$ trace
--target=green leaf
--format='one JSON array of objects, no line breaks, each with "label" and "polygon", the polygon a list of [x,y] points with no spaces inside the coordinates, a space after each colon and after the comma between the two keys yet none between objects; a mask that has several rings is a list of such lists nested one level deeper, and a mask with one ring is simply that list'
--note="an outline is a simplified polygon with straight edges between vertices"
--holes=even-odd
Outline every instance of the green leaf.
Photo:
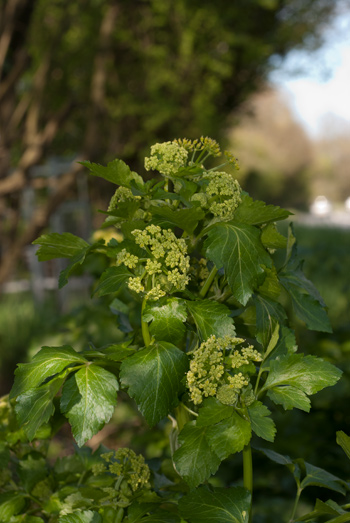
[{"label": "green leaf", "polygon": [[38,430],[44,423],[48,422],[55,410],[53,403],[53,400],[64,382],[64,378],[55,378],[48,383],[36,388],[28,389],[17,397],[15,409],[18,421],[24,430],[29,440],[33,440]]},{"label": "green leaf", "polygon": [[79,162],[83,165],[89,169],[91,175],[103,178],[108,181],[117,185],[120,185],[131,188],[133,179],[137,184],[144,185],[143,178],[136,173],[130,170],[130,169],[121,159],[116,159],[106,165],[108,166],[104,166],[87,161]]},{"label": "green leaf", "polygon": [[133,277],[133,275],[126,267],[122,266],[116,267],[114,266],[107,269],[103,272],[99,281],[99,285],[94,292],[97,296],[103,296],[118,291],[125,283],[130,277]]},{"label": "green leaf", "polygon": [[248,195],[243,193],[242,198],[242,202],[236,210],[234,218],[235,221],[251,225],[260,225],[266,223],[285,219],[292,214],[292,213],[277,206],[270,205],[266,205],[264,201],[254,200]]},{"label": "green leaf", "polygon": [[249,442],[251,438],[251,426],[249,422],[241,417],[235,410],[230,417],[223,420],[217,424],[209,427],[207,434],[207,439],[211,448],[222,461],[230,455],[241,451]]},{"label": "green leaf", "polygon": [[295,313],[301,320],[305,322],[308,328],[314,330],[322,332],[332,332],[332,328],[329,321],[327,314],[321,302],[313,296],[305,293],[306,288],[299,285],[300,279],[296,278],[292,272],[285,272],[280,275],[280,281],[289,294],[292,300],[293,308]]},{"label": "green leaf", "polygon": [[233,320],[230,316],[231,312],[226,306],[217,302],[206,299],[205,300],[195,301],[187,301],[187,307],[194,320],[201,339],[206,341],[212,334],[218,337],[231,336],[235,336],[236,333]]},{"label": "green leaf", "polygon": [[68,279],[72,272],[80,266],[85,260],[86,256],[88,253],[90,249],[90,247],[89,247],[76,254],[71,260],[67,267],[60,272],[59,279],[59,287],[60,289],[65,286],[68,282]]},{"label": "green leaf", "polygon": [[0,522],[6,523],[10,521],[11,517],[21,512],[25,505],[25,494],[14,491],[10,491],[12,492],[7,492],[0,494]]},{"label": "green leaf", "polygon": [[141,520],[140,519],[140,523],[179,523],[181,522],[181,518],[176,514],[175,513],[171,513],[165,510],[160,509],[151,515],[146,517]]},{"label": "green leaf", "polygon": [[3,469],[7,468],[9,460],[10,460],[10,451],[6,442],[2,441],[0,441],[0,470]]},{"label": "green leaf", "polygon": [[276,432],[276,428],[273,420],[269,417],[271,413],[268,408],[259,401],[256,401],[248,407],[248,411],[250,419],[251,425],[252,430],[260,437],[268,441],[273,442],[275,437]]},{"label": "green leaf", "polygon": [[33,453],[28,454],[20,460],[18,470],[18,474],[20,478],[26,492],[30,493],[31,491],[38,482],[43,480],[47,478],[49,473],[48,468],[46,461],[43,457]]},{"label": "green leaf", "polygon": [[274,249],[281,248],[286,248],[287,244],[287,238],[279,233],[274,223],[270,223],[265,227],[263,229],[261,235],[261,240],[264,246],[268,248]]},{"label": "green leaf", "polygon": [[[160,225],[164,228],[173,227],[178,227],[191,235],[197,226],[199,221],[205,217],[204,211],[199,207],[194,207],[185,209],[173,210],[168,206],[151,206],[149,209],[155,219],[151,220],[156,224]],[[160,216],[160,220],[156,219]]]},{"label": "green leaf", "polygon": [[271,351],[269,351],[269,345],[266,351],[262,365],[263,370],[269,370],[270,362],[275,359],[279,359],[283,356],[296,352],[297,348],[295,336],[293,331],[283,325],[279,330],[279,337],[277,343]]},{"label": "green leaf", "polygon": [[350,459],[350,437],[347,435],[342,431],[338,431],[336,434],[336,440],[337,444],[341,446],[343,450],[349,459]]},{"label": "green leaf", "polygon": [[347,490],[346,486],[347,486],[346,482],[326,471],[325,470],[305,462],[306,476],[301,483],[302,490],[308,486],[315,486],[327,488],[340,493],[345,494]]},{"label": "green leaf", "polygon": [[96,512],[91,511],[87,510],[85,511],[77,511],[73,513],[63,516],[59,517],[58,523],[102,523],[102,519],[100,515]]},{"label": "green leaf", "polygon": [[234,409],[230,406],[223,404],[214,398],[208,398],[203,401],[203,406],[199,409],[198,416],[196,422],[196,426],[199,427],[213,425],[232,415]]},{"label": "green leaf", "polygon": [[43,347],[34,357],[30,363],[23,364],[19,364],[15,372],[15,378],[14,385],[11,391],[11,398],[15,397],[29,389],[35,388],[48,378],[63,371],[66,367],[73,366],[87,361],[84,356],[78,353],[70,346],[66,345],[59,347]]},{"label": "green leaf", "polygon": [[188,358],[182,351],[170,343],[162,341],[141,350],[134,355],[128,358],[122,362],[120,375],[123,386],[128,388],[129,395],[134,398],[139,408],[149,425],[153,426],[170,412],[178,403],[178,395],[182,388],[181,379],[182,381],[188,368]]},{"label": "green leaf", "polygon": [[62,392],[61,403],[61,410],[67,417],[72,427],[72,433],[79,447],[81,446],[102,428],[110,419],[114,411],[117,399],[117,392],[119,388],[118,382],[115,376],[108,371],[94,364],[90,364],[81,369],[69,378],[64,385]]},{"label": "green leaf", "polygon": [[251,500],[251,496],[248,490],[240,487],[232,488],[214,488],[210,490],[203,486],[188,494],[179,500],[179,507],[181,515],[191,523],[248,523]]},{"label": "green leaf", "polygon": [[221,461],[217,454],[213,451],[208,442],[206,436],[208,431],[208,427],[197,427],[188,422],[179,434],[178,439],[180,446],[175,452],[173,456],[173,460],[177,471],[190,487],[194,488],[206,480],[217,471]]},{"label": "green leaf", "polygon": [[267,396],[276,404],[282,405],[285,410],[290,410],[294,408],[297,408],[306,412],[309,412],[311,407],[311,402],[307,395],[301,390],[292,386],[286,385],[284,386],[276,387],[268,391]]},{"label": "green leaf", "polygon": [[315,356],[305,356],[302,354],[291,354],[282,357],[278,360],[271,361],[270,366],[270,373],[262,390],[270,389],[280,386],[290,385],[299,389],[308,395],[316,393],[326,387],[334,385],[339,379],[342,373],[341,371],[331,364]]},{"label": "green leaf", "polygon": [[260,240],[260,233],[258,229],[252,226],[243,224],[217,223],[207,232],[208,238],[204,244],[206,251],[206,256],[215,263],[217,269],[223,268],[234,297],[245,306],[254,290],[258,284],[258,277],[264,272],[262,265],[269,267],[272,265],[272,260],[264,248]]},{"label": "green leaf", "polygon": [[263,448],[253,447],[257,450],[262,453],[272,461],[278,464],[284,465],[288,467],[288,468],[293,467],[295,466],[293,462],[289,456],[280,454],[274,451],[269,449]]},{"label": "green leaf", "polygon": [[256,317],[257,339],[266,350],[277,324],[282,324],[286,321],[287,316],[282,306],[277,302],[260,295],[255,295],[253,299],[256,310]]},{"label": "green leaf", "polygon": [[143,316],[143,321],[148,322],[152,322],[150,326],[150,333],[159,341],[172,341],[177,340],[181,342],[186,330],[184,323],[187,317],[186,301],[176,298],[171,298],[169,299],[163,299],[156,302],[147,302]]},{"label": "green leaf", "polygon": [[111,345],[107,347],[100,349],[100,352],[105,355],[109,359],[113,361],[121,361],[134,354],[135,352],[135,348],[129,347],[129,342],[126,343]]},{"label": "green leaf", "polygon": [[278,299],[282,291],[282,287],[279,281],[278,274],[275,266],[272,266],[271,269],[265,268],[264,272],[265,274],[265,278],[263,284],[258,287],[257,294],[269,299],[271,299],[276,302]]},{"label": "green leaf", "polygon": [[85,240],[70,233],[52,233],[48,234],[45,234],[41,236],[32,243],[35,245],[42,245],[36,252],[39,261],[45,261],[57,258],[72,258],[91,246]]}]

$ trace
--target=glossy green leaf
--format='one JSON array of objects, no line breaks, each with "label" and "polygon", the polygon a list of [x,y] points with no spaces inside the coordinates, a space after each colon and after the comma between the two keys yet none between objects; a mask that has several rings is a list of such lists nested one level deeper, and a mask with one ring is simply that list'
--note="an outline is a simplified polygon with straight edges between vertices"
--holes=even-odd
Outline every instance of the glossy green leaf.
[{"label": "glossy green leaf", "polygon": [[269,255],[264,248],[260,240],[260,231],[256,228],[252,226],[243,224],[221,223],[217,223],[207,232],[208,238],[205,243],[206,255],[209,259],[215,263],[217,269],[223,268],[234,297],[245,306],[258,284],[258,277],[264,272],[262,266],[271,267],[272,261]]},{"label": "glossy green leaf", "polygon": [[338,445],[340,445],[343,450],[349,459],[350,459],[350,437],[342,431],[338,431],[336,434],[336,441]]},{"label": "glossy green leaf", "polygon": [[311,407],[311,402],[307,395],[301,390],[295,387],[289,385],[285,385],[270,389],[267,393],[268,397],[276,404],[282,405],[285,410],[290,410],[294,408],[297,408],[306,412],[309,412]]},{"label": "glossy green leaf", "polygon": [[266,348],[272,336],[277,324],[283,324],[287,317],[283,307],[277,302],[261,295],[254,295],[254,303],[256,310],[256,318],[257,338],[260,343]]},{"label": "glossy green leaf", "polygon": [[222,460],[226,458],[230,455],[239,452],[243,450],[244,446],[248,444],[251,438],[251,426],[249,422],[243,418],[236,412],[234,411],[230,417],[223,420],[215,425],[208,427],[207,439],[211,448],[219,457]]},{"label": "glossy green leaf", "polygon": [[152,322],[150,325],[150,333],[159,341],[172,341],[177,340],[181,342],[186,330],[184,323],[187,318],[187,311],[185,301],[177,298],[171,298],[152,302],[148,301],[144,310],[143,319],[146,322]]},{"label": "glossy green leaf", "polygon": [[287,238],[279,233],[274,223],[270,223],[262,229],[261,238],[262,243],[265,247],[273,249],[281,248],[285,248],[287,245]]},{"label": "glossy green leaf", "polygon": [[212,334],[218,337],[231,336],[235,336],[236,333],[233,320],[230,316],[230,310],[224,305],[214,301],[206,299],[202,300],[194,301],[187,301],[187,307],[194,320],[201,339],[206,341]]},{"label": "glossy green leaf", "polygon": [[258,436],[268,441],[273,442],[275,437],[276,432],[276,428],[274,422],[270,416],[271,413],[268,408],[259,401],[256,401],[248,407],[248,412],[250,420],[252,430]]},{"label": "glossy green leaf", "polygon": [[232,488],[213,488],[210,490],[205,487],[201,487],[184,496],[179,502],[179,508],[182,516],[191,523],[248,523],[251,500],[251,496],[248,490],[240,487]]},{"label": "glossy green leaf", "polygon": [[103,296],[118,291],[133,275],[126,267],[122,266],[117,267],[113,266],[105,270],[102,274],[97,287],[94,293],[98,296]]},{"label": "glossy green leaf", "polygon": [[340,493],[345,494],[347,490],[347,483],[339,478],[330,473],[325,470],[305,462],[306,476],[301,483],[302,490],[308,486],[315,486],[327,488]]},{"label": "glossy green leaf", "polygon": [[25,505],[25,494],[15,491],[0,493],[0,521],[4,523],[8,523],[11,519],[11,517],[21,512]]},{"label": "glossy green leaf", "polygon": [[205,213],[200,207],[196,207],[174,210],[169,207],[170,206],[150,206],[149,211],[156,218],[152,221],[156,224],[160,225],[164,228],[175,226],[191,234],[192,234],[197,226],[199,221],[205,217]]},{"label": "glossy green leaf", "polygon": [[173,460],[177,471],[190,487],[194,488],[206,480],[217,471],[221,461],[215,452],[208,443],[207,438],[208,427],[197,427],[193,424],[187,423],[178,436],[178,440],[180,447],[175,452],[173,456]]},{"label": "glossy green leaf", "polygon": [[183,379],[188,368],[188,358],[182,351],[170,343],[161,341],[141,350],[132,356],[122,362],[120,375],[123,386],[128,388],[129,395],[134,398],[139,408],[149,425],[153,426],[170,412],[178,403],[178,395],[183,386],[181,382]]},{"label": "glossy green leaf", "polygon": [[84,363],[87,361],[82,354],[77,353],[72,347],[65,345],[60,347],[43,347],[33,358],[31,362],[24,364],[19,364],[15,372],[15,378],[14,385],[11,391],[11,398],[36,387],[49,377],[59,373],[69,366],[74,366],[80,363]]},{"label": "glossy green leaf", "polygon": [[300,278],[295,277],[295,274],[291,272],[283,272],[280,277],[280,281],[289,294],[292,300],[293,308],[295,313],[301,320],[305,322],[308,328],[314,330],[322,332],[333,332],[327,314],[321,301],[313,295],[306,293],[309,292],[309,287],[307,288],[300,286]]},{"label": "glossy green leaf", "polygon": [[277,206],[269,205],[265,204],[265,202],[257,200],[253,200],[249,195],[243,193],[242,202],[236,210],[234,218],[235,221],[251,225],[259,225],[284,219],[291,215],[292,213]]},{"label": "glossy green leaf", "polygon": [[39,261],[45,261],[57,258],[72,258],[78,255],[83,251],[84,251],[91,246],[84,240],[70,233],[49,233],[41,236],[32,243],[35,245],[40,245],[40,246],[36,253]]},{"label": "glossy green leaf", "polygon": [[113,413],[117,401],[118,381],[112,373],[94,364],[90,364],[82,368],[68,379],[64,385],[62,392],[61,403],[61,410],[67,417],[71,425],[73,435],[78,445],[81,446],[102,428],[110,419]]},{"label": "glossy green leaf", "polygon": [[263,389],[271,389],[275,387],[289,385],[299,389],[309,395],[314,394],[326,387],[334,385],[340,378],[342,372],[330,363],[314,356],[305,356],[302,354],[293,354],[284,356],[277,360],[273,360],[270,364],[270,372]]},{"label": "glossy green leaf", "polygon": [[55,378],[48,383],[36,388],[28,389],[17,397],[15,409],[18,421],[24,430],[29,440],[33,440],[38,430],[44,423],[48,422],[55,410],[53,403],[54,398],[63,384],[64,379],[60,378]]},{"label": "glossy green leaf", "polygon": [[132,181],[136,182],[136,184],[143,185],[144,183],[142,177],[136,173],[130,170],[130,169],[121,159],[116,159],[106,165],[108,166],[104,166],[86,161],[80,163],[89,169],[91,175],[95,176],[100,177],[108,181],[117,185],[120,185],[131,188],[132,186]]},{"label": "glossy green leaf", "polygon": [[134,354],[136,350],[135,348],[129,347],[129,343],[123,343],[121,344],[111,345],[107,347],[100,349],[100,352],[106,356],[109,359],[113,361],[122,361],[128,357]]},{"label": "glossy green leaf", "polygon": [[230,417],[233,413],[234,408],[228,405],[223,404],[214,398],[208,398],[203,401],[203,406],[199,409],[198,416],[196,422],[196,426],[199,427],[213,425],[221,421],[226,418]]}]

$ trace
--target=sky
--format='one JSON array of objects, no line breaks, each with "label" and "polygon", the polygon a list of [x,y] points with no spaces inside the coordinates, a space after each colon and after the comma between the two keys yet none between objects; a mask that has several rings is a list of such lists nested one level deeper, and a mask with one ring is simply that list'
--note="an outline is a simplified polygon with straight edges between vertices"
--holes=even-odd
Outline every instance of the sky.
[{"label": "sky", "polygon": [[316,139],[326,134],[328,130],[333,133],[342,132],[345,127],[350,133],[350,12],[338,17],[331,26],[325,32],[325,42],[321,49],[314,52],[297,51],[291,52],[282,65],[271,74],[270,80],[283,94],[286,101],[292,109],[296,119],[300,121],[307,132],[311,137]]}]

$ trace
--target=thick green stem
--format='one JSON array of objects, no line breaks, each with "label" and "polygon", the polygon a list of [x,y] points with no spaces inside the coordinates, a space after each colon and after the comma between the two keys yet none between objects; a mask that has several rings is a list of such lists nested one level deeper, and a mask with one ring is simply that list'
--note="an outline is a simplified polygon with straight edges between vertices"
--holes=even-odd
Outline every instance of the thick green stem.
[{"label": "thick green stem", "polygon": [[297,508],[302,490],[300,487],[300,485],[298,485],[297,490],[296,496],[292,512],[290,519],[290,523],[293,523],[296,513]]},{"label": "thick green stem", "polygon": [[199,293],[200,298],[204,298],[209,290],[217,273],[217,270],[215,266],[214,266],[211,271],[209,275],[203,285]]},{"label": "thick green stem", "polygon": [[[252,455],[250,443],[244,447],[243,452],[243,482],[244,486],[252,495],[253,491],[253,476]],[[249,523],[251,523],[252,519],[251,511],[251,507],[250,505]]]},{"label": "thick green stem", "polygon": [[142,303],[141,314],[141,324],[143,339],[146,347],[150,344],[151,340],[151,337],[149,331],[147,322],[144,322],[143,319],[143,314],[146,303],[146,300],[145,297]]}]

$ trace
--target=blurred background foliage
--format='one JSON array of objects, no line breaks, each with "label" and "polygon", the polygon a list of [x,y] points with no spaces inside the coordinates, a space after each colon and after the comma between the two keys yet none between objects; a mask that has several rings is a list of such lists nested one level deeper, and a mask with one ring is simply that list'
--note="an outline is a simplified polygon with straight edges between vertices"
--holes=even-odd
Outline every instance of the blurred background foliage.
[{"label": "blurred background foliage", "polygon": [[[296,121],[282,96],[267,85],[268,74],[292,49],[316,49],[321,45],[325,27],[331,23],[341,2],[333,0],[189,0],[0,0],[0,286],[12,278],[30,278],[24,250],[46,227],[61,233],[55,218],[64,201],[77,208],[82,196],[89,209],[104,208],[111,195],[109,187],[95,177],[81,186],[87,175],[76,162],[77,158],[104,163],[119,156],[139,172],[143,169],[142,160],[152,143],[182,137],[212,136],[236,154],[242,168],[237,174],[242,185],[253,197],[293,209],[306,210],[314,197],[322,193],[339,202],[350,195],[348,128],[340,135],[333,132],[334,121],[327,121],[322,139],[312,141]],[[334,331],[332,335],[308,332],[297,321],[294,326],[301,350],[322,356],[344,369],[344,380],[315,398],[310,416],[300,412],[277,413],[279,429],[277,449],[349,478],[341,452],[335,445],[335,430],[350,432],[349,400],[350,396],[350,229],[299,225],[295,227],[306,275],[315,283],[327,303]],[[34,300],[30,291],[0,295],[0,393],[8,393],[16,363],[30,358],[42,345],[71,344],[77,349],[90,344],[99,346],[118,341],[127,326],[102,302],[90,301],[87,292],[65,290],[59,300],[56,290],[46,291],[44,300]],[[132,438],[133,447],[155,461],[166,454],[168,424],[146,432],[144,422],[135,416],[135,406],[122,399],[113,421],[90,445],[124,446]],[[272,488],[277,520],[294,484],[277,464],[266,473],[266,460],[256,456],[257,499],[271,499]],[[221,466],[218,482],[234,483],[242,476],[239,458]],[[52,455],[63,454],[71,446],[67,426],[52,443]],[[258,523],[273,521],[271,510],[265,515],[262,501]],[[91,232],[89,213],[82,214],[86,238]],[[103,220],[94,218],[97,228]]]}]

